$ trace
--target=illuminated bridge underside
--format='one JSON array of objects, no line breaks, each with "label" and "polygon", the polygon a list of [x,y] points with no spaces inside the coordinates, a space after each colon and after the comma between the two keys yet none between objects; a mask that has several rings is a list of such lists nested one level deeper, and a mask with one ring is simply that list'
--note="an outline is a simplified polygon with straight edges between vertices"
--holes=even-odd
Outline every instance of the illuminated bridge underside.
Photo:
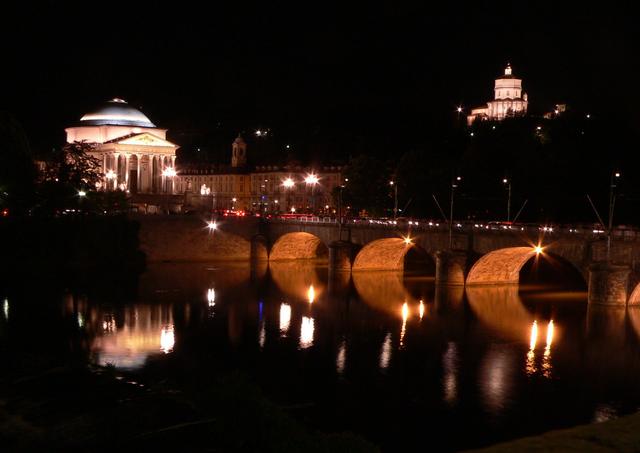
[{"label": "illuminated bridge underside", "polygon": [[640,305],[640,282],[635,288],[631,294],[628,301],[628,305]]},{"label": "illuminated bridge underside", "polygon": [[311,234],[304,232],[296,232],[283,235],[274,244],[269,257],[269,261],[304,259],[312,259],[322,257],[326,254],[326,248],[319,238]]},{"label": "illuminated bridge underside", "polygon": [[520,270],[528,260],[535,256],[535,252],[532,247],[513,247],[498,250],[488,253],[475,263],[468,275],[467,280],[467,285],[482,285],[505,284],[518,283]]},{"label": "illuminated bridge underside", "polygon": [[364,246],[356,257],[353,267],[353,271],[362,270],[395,270],[400,271],[404,269],[404,257],[412,246],[406,244],[404,240],[400,238],[386,238],[376,240]]}]

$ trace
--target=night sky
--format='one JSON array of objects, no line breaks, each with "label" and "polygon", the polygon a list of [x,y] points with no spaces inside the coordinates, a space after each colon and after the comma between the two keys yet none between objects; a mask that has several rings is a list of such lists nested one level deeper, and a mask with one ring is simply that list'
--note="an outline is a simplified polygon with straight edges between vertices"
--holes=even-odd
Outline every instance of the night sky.
[{"label": "night sky", "polygon": [[65,128],[104,100],[120,96],[141,109],[158,125],[170,129],[169,138],[184,146],[205,145],[208,137],[220,137],[226,141],[238,132],[270,127],[276,140],[293,144],[304,153],[316,145],[337,157],[368,150],[391,155],[426,139],[455,121],[455,106],[475,107],[491,99],[494,79],[501,74],[506,63],[510,61],[529,95],[531,113],[544,113],[561,101],[595,115],[617,115],[629,125],[637,124],[639,99],[636,82],[639,78],[635,21],[629,7],[616,6],[616,2],[600,2],[598,7],[581,4],[559,7],[557,2],[442,2],[411,6],[363,4],[347,8],[324,2],[262,2],[256,5],[233,2],[208,2],[206,6],[184,2],[159,3],[75,2],[28,2],[3,13],[1,78],[3,88],[0,109],[8,110],[22,123],[36,152],[62,144]]}]

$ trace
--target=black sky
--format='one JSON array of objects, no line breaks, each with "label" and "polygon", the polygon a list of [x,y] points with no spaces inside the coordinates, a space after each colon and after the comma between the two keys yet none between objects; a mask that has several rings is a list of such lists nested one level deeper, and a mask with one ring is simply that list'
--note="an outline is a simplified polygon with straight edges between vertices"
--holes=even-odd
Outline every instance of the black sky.
[{"label": "black sky", "polygon": [[522,76],[534,113],[548,110],[559,101],[598,115],[618,114],[631,125],[639,123],[637,33],[630,5],[605,1],[596,6],[575,2],[482,2],[421,3],[417,6],[395,2],[335,6],[327,2],[262,2],[258,5],[236,2],[172,3],[64,2],[48,1],[7,7],[1,33],[3,93],[0,108],[10,112],[23,124],[35,149],[57,146],[64,140],[63,129],[100,102],[118,96],[141,108],[158,125],[169,128],[178,144],[188,131],[213,135],[270,126],[280,140],[309,145],[316,142],[377,147],[390,154],[436,133],[454,119],[455,105],[473,106],[491,99],[493,80],[510,60],[517,75]]}]

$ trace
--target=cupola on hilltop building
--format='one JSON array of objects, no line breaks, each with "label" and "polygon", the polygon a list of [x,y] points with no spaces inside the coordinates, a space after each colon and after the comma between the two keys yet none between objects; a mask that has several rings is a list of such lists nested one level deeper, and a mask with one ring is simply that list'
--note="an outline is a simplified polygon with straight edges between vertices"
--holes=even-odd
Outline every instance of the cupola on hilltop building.
[{"label": "cupola on hilltop building", "polygon": [[507,64],[503,75],[499,77],[495,80],[494,91],[494,100],[489,102],[483,107],[473,108],[470,115],[467,116],[467,124],[470,125],[478,119],[483,120],[500,121],[510,116],[521,116],[526,114],[528,106],[528,95],[522,91],[522,80],[514,76],[511,65]]}]

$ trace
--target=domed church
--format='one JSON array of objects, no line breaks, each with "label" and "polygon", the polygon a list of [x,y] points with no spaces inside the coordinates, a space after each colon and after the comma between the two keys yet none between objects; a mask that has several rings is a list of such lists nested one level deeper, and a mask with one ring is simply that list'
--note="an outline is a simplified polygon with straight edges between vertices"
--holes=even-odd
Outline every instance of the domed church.
[{"label": "domed church", "polygon": [[65,129],[68,143],[83,141],[96,144],[94,155],[100,159],[105,177],[102,187],[106,190],[120,189],[133,193],[174,193],[174,188],[176,151],[178,146],[166,140],[167,129],[158,128],[148,117],[122,99],[114,98],[92,112],[85,114],[76,125]]}]

